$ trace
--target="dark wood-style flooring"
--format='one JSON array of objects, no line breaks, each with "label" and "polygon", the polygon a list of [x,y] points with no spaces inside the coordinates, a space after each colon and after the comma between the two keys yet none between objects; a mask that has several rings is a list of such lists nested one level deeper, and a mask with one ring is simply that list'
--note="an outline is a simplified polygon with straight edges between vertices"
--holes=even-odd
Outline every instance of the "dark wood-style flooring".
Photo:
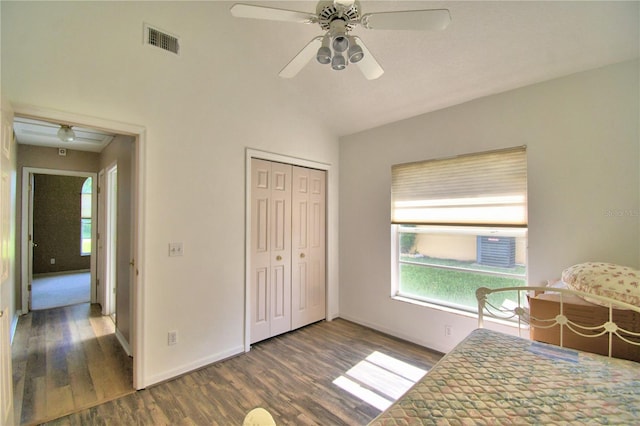
[{"label": "dark wood-style flooring", "polygon": [[22,425],[37,424],[134,392],[132,384],[132,359],[128,357],[115,336],[115,327],[111,318],[101,315],[99,305],[84,304],[31,312],[19,318],[12,348],[15,422]]},{"label": "dark wood-style flooring", "polygon": [[249,352],[209,366],[177,378],[50,422],[54,425],[241,425],[246,414],[255,407],[263,407],[271,413],[277,425],[365,425],[379,414],[380,410],[337,386],[332,382],[376,351],[423,369],[428,370],[441,358],[441,354],[340,319],[329,322],[319,322],[295,331],[255,344]]}]

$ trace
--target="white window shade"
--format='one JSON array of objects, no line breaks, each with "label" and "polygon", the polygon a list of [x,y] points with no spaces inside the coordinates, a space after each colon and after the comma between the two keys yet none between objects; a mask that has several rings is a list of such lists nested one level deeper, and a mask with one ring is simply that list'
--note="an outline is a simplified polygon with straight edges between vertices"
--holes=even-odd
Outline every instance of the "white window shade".
[{"label": "white window shade", "polygon": [[475,225],[488,226],[527,226],[527,178],[526,147],[518,147],[509,149],[413,163],[400,164],[392,166],[391,220],[395,224]]}]

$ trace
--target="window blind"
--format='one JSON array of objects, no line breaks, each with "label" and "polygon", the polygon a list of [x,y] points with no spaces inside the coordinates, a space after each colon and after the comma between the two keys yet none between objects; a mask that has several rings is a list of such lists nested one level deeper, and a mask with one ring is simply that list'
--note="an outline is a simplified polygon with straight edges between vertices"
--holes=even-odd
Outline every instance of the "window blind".
[{"label": "window blind", "polygon": [[525,227],[527,223],[527,179],[526,146],[508,149],[465,155],[449,158],[402,164],[392,165],[391,218],[393,224],[469,225],[492,226],[518,226]]}]

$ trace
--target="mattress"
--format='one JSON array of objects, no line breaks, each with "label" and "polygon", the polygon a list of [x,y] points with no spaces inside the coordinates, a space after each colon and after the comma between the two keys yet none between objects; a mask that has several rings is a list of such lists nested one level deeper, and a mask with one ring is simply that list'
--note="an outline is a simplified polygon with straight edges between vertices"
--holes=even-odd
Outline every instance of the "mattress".
[{"label": "mattress", "polygon": [[528,340],[484,329],[478,329],[473,332],[435,365],[429,373],[389,408],[369,424],[374,425],[467,424],[481,425],[506,424],[638,424],[640,420],[640,364],[632,361],[614,359]]}]

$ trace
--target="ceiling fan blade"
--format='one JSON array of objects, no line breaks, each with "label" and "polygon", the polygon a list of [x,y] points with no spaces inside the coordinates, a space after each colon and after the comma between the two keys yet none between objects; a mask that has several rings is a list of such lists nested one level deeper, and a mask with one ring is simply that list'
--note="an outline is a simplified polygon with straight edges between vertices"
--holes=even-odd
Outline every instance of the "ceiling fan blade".
[{"label": "ceiling fan blade", "polygon": [[355,39],[357,44],[362,48],[364,55],[360,61],[355,63],[363,74],[367,80],[373,80],[379,78],[384,72],[381,66],[367,48],[360,38],[356,36],[352,37]]},{"label": "ceiling fan blade", "polygon": [[230,9],[232,16],[242,18],[262,19],[309,24],[317,22],[317,16],[311,13],[282,9],[238,3],[233,5]]},{"label": "ceiling fan blade", "polygon": [[361,17],[361,22],[362,26],[368,29],[397,30],[442,30],[446,28],[452,20],[448,9],[432,9],[430,10],[396,11],[365,14]]},{"label": "ceiling fan blade", "polygon": [[284,68],[280,71],[279,76],[283,78],[291,78],[298,74],[298,73],[311,59],[315,57],[319,48],[322,44],[323,36],[318,36],[310,41]]}]

